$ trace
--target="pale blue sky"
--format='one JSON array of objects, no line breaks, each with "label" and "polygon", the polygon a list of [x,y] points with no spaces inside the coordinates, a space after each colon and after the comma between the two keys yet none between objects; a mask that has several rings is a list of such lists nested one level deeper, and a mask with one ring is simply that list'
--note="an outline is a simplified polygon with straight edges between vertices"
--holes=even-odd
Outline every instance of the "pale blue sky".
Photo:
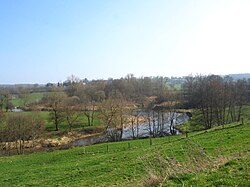
[{"label": "pale blue sky", "polygon": [[193,73],[209,74],[250,73],[250,0],[132,0],[20,0],[1,0],[0,5],[0,84],[19,83],[42,83],[63,81],[72,74],[82,78],[94,79],[119,78],[131,72],[136,76],[183,76]]}]

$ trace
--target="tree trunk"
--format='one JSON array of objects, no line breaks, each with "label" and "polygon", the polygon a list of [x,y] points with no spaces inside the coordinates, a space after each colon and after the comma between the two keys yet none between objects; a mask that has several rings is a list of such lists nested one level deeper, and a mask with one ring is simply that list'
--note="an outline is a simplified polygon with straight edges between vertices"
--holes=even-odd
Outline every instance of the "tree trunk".
[{"label": "tree trunk", "polygon": [[93,103],[92,107],[91,120],[91,126],[95,125],[94,124],[94,111],[95,113],[94,108],[95,107]]},{"label": "tree trunk", "polygon": [[58,131],[58,114],[57,110],[53,110],[54,112],[54,119],[55,127],[55,131]]}]

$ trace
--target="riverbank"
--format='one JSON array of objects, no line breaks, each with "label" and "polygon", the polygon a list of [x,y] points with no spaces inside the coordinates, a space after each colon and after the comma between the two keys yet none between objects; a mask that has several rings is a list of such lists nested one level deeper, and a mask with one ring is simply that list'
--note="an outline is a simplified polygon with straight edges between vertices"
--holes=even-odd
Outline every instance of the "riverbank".
[{"label": "riverbank", "polygon": [[36,152],[44,152],[56,150],[61,149],[66,149],[71,148],[75,145],[72,144],[76,141],[80,139],[90,139],[97,136],[99,136],[103,133],[85,134],[76,131],[72,131],[60,137],[54,138],[42,138],[28,141],[10,142],[1,142],[0,145],[1,150],[0,155],[5,156],[20,154],[28,154]]}]

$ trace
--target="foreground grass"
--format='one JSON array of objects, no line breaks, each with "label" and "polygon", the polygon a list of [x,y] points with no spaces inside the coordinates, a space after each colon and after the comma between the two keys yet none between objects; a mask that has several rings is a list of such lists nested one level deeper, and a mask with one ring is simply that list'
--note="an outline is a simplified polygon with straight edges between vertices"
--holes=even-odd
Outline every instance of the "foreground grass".
[{"label": "foreground grass", "polygon": [[175,175],[165,181],[164,186],[183,186],[183,184],[189,186],[247,186],[250,184],[249,171],[250,159],[249,155],[250,151],[250,140],[249,136],[250,128],[250,124],[247,120],[244,125],[233,124],[227,126],[223,129],[219,128],[194,133],[190,133],[188,139],[181,135],[180,136],[166,137],[153,139],[153,145],[150,147],[149,139],[102,144],[65,150],[56,151],[47,153],[37,153],[29,155],[25,155],[6,157],[0,157],[0,186],[140,186],[148,172],[145,162],[141,158],[145,156],[152,157],[157,153],[163,154],[170,158],[174,158],[181,163],[186,163],[186,152],[185,147],[187,142],[191,141],[200,145],[211,158],[228,157],[227,162],[222,164],[216,169],[212,169],[197,173],[186,173]]},{"label": "foreground grass", "polygon": [[247,156],[236,158],[229,161],[219,167],[219,169],[215,170],[211,170],[204,172],[196,174],[186,174],[180,175],[177,177],[171,177],[170,180],[166,181],[164,185],[162,186],[195,186],[199,185],[200,186],[241,186],[243,187],[250,186],[250,157],[248,154]]}]

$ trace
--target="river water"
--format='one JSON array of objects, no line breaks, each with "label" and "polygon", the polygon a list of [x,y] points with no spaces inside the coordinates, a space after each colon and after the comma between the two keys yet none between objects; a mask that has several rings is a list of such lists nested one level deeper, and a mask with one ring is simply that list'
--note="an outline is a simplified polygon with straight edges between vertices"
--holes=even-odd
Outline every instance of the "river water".
[{"label": "river water", "polygon": [[[155,123],[155,128],[151,123],[151,129],[150,131],[149,124],[150,123],[144,123],[137,125],[139,126],[134,126],[134,129],[130,126],[123,128],[122,140],[127,140],[135,138],[142,138],[149,137],[151,132],[155,129],[152,128],[159,129],[158,127],[157,120]],[[170,118],[170,114],[165,112],[164,116],[163,127],[161,130],[162,131],[163,129],[164,135],[172,135],[170,134],[170,130],[171,118],[172,120],[173,126],[179,125],[184,123],[188,121],[190,118],[186,113],[176,113]],[[105,135],[100,135],[98,136],[92,137],[76,140],[70,144],[73,146],[83,146],[95,144],[108,141],[108,137]],[[176,134],[180,134],[179,130],[178,132],[175,128]],[[133,134],[133,129],[134,131],[134,137]]]},{"label": "river water", "polygon": [[[171,119],[172,119],[173,126],[179,125],[184,123],[188,121],[189,120],[189,116],[185,113],[175,113],[173,117],[172,115],[170,118],[170,114],[165,112],[164,117],[163,125],[162,129],[159,127],[158,126],[157,120],[155,118],[155,125],[154,127],[151,121],[151,124],[147,123],[139,124],[137,129],[137,126],[134,126],[134,129],[130,126],[123,129],[123,133],[122,138],[123,140],[128,139],[133,139],[133,131],[134,131],[134,136],[140,138],[149,137],[150,135],[150,131],[151,133],[155,130],[156,132],[154,133],[158,134],[163,131],[164,134],[167,135],[171,135],[170,130]],[[180,134],[180,133],[176,128],[175,130],[176,134]],[[161,125],[160,123],[159,126]]]}]

